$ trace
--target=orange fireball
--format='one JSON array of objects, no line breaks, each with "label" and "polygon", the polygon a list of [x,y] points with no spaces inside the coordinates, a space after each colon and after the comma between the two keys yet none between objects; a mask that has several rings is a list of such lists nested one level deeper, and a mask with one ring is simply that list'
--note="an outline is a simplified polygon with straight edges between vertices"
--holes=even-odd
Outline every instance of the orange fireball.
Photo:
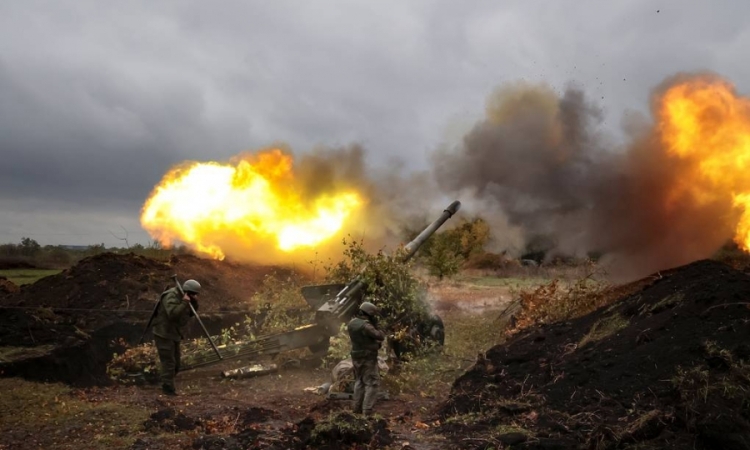
[{"label": "orange fireball", "polygon": [[746,171],[750,162],[750,100],[737,95],[730,83],[716,77],[704,76],[681,81],[668,88],[660,98],[657,110],[659,117],[659,133],[667,152],[683,164],[679,185],[674,187],[670,199],[688,194],[699,205],[728,200],[741,211],[740,219],[735,232],[735,241],[746,251],[750,250],[750,177]]},{"label": "orange fireball", "polygon": [[141,224],[152,236],[166,246],[179,241],[220,260],[226,255],[226,249],[221,246],[222,238],[228,236],[245,244],[272,241],[280,251],[290,252],[303,247],[312,247],[333,237],[344,225],[347,218],[362,206],[364,201],[360,194],[352,190],[325,193],[312,197],[295,181],[292,157],[277,148],[254,155],[246,155],[230,164],[213,162],[184,164],[169,171],[154,189],[142,209]]}]

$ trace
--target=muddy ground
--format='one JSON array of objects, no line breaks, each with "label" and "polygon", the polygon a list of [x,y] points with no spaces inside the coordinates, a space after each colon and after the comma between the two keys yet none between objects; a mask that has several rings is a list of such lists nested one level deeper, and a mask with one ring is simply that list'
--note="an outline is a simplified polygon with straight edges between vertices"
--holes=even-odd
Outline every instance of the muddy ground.
[{"label": "muddy ground", "polygon": [[19,286],[18,286],[4,276],[0,276],[0,295],[5,294],[10,294],[18,292],[20,290]]},{"label": "muddy ground", "polygon": [[[521,331],[510,337],[507,343],[488,349],[476,348],[476,363],[456,379],[451,390],[435,395],[407,391],[378,404],[379,416],[369,422],[348,413],[348,402],[330,401],[304,390],[330,380],[328,369],[289,366],[272,376],[230,381],[219,376],[222,369],[233,368],[231,362],[179,374],[180,397],[164,397],[155,386],[108,385],[101,368],[117,337],[139,337],[143,322],[129,320],[130,302],[145,302],[161,290],[172,273],[183,273],[186,279],[200,273],[214,292],[223,293],[211,309],[242,304],[267,268],[232,266],[222,279],[223,263],[193,259],[160,263],[131,256],[99,255],[55,277],[49,277],[0,299],[5,308],[0,317],[0,343],[6,348],[46,351],[47,346],[56,345],[58,349],[23,364],[0,364],[3,374],[0,410],[0,448],[130,448],[134,449],[347,448],[533,448],[557,449],[651,448],[750,449],[750,312],[749,308],[750,275],[721,263],[706,260],[656,274],[629,286],[614,303],[582,318]],[[115,321],[103,311],[60,311],[65,308],[95,309],[101,305],[121,312]],[[64,381],[73,387],[56,384],[28,384],[43,379]],[[448,313],[451,303],[436,301]],[[215,265],[215,275],[206,276]]]}]

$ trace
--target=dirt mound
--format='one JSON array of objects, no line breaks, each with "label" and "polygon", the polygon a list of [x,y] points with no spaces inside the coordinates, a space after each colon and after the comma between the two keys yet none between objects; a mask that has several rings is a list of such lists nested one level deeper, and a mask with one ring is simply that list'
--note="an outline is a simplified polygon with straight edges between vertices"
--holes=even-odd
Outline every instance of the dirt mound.
[{"label": "dirt mound", "polygon": [[208,260],[189,255],[175,256],[167,263],[132,254],[105,253],[83,259],[79,263],[57,275],[46,277],[33,284],[23,286],[18,294],[0,298],[0,305],[43,306],[58,308],[117,309],[128,310],[150,308],[165,288],[174,286],[170,276],[177,274],[180,281],[192,278],[199,280],[204,288],[201,294],[201,308],[214,310],[229,309],[241,309],[246,306],[265,276],[271,273],[287,276],[292,272],[289,268],[274,266],[253,266],[224,261]]},{"label": "dirt mound", "polygon": [[644,288],[628,295],[609,306],[576,320],[532,329],[478,356],[476,365],[455,381],[449,400],[442,406],[443,432],[449,435],[470,432],[483,437],[474,443],[481,448],[498,441],[521,448],[618,448],[627,444],[647,442],[657,448],[672,448],[695,443],[695,448],[750,448],[750,311],[747,306],[750,289],[750,277],[719,262],[704,260],[650,277]]},{"label": "dirt mound", "polygon": [[0,270],[23,269],[33,269],[37,268],[34,264],[21,257],[2,257],[0,260]]},{"label": "dirt mound", "polygon": [[[281,412],[255,407],[245,409],[237,407],[208,411],[199,416],[193,417],[168,406],[155,412],[142,425],[144,430],[152,434],[190,432],[194,437],[191,447],[196,449],[239,450],[250,448],[279,449],[307,449],[312,448],[328,450],[376,448],[385,448],[395,441],[385,419],[369,419],[346,412],[339,412],[319,420],[309,416],[296,423],[280,422]],[[148,449],[152,443],[149,438],[141,438],[133,444],[132,449]]]},{"label": "dirt mound", "polygon": [[194,430],[200,425],[200,421],[196,419],[187,416],[181,412],[177,412],[174,408],[164,408],[150,415],[149,419],[145,421],[143,425],[145,430],[158,432],[162,430],[170,432],[185,431]]},{"label": "dirt mound", "polygon": [[9,293],[15,293],[20,290],[19,286],[18,286],[3,276],[0,276],[0,294]]},{"label": "dirt mound", "polygon": [[7,296],[0,300],[5,305],[11,304],[19,306],[41,306],[57,308],[104,309],[138,309],[153,305],[154,298],[169,283],[170,269],[169,265],[134,254],[122,255],[105,253],[83,259],[74,266],[56,275],[43,278],[32,284],[23,286],[17,295]]},{"label": "dirt mound", "polygon": [[[199,311],[206,327],[212,334],[243,320],[247,312],[255,309],[250,297],[261,287],[265,276],[274,273],[281,277],[290,275],[291,269],[274,266],[253,266],[224,261],[207,260],[188,255],[175,256],[167,263],[132,254],[105,253],[83,259],[74,266],[56,275],[43,278],[14,292],[0,292],[0,347],[30,347],[26,355],[13,349],[13,358],[0,358],[0,371],[5,375],[13,374],[36,380],[63,381],[78,385],[89,383],[106,383],[105,368],[113,353],[122,351],[122,343],[134,344],[139,339],[160,294],[166,288],[174,286],[170,276],[177,274],[180,282],[191,278],[199,280],[204,288],[201,294]],[[204,334],[197,321],[192,321],[185,331],[186,337],[196,337]],[[41,356],[32,347],[54,346],[61,347]],[[89,368],[88,374],[74,369],[78,366]]]},{"label": "dirt mound", "polygon": [[329,450],[344,449],[373,448],[383,448],[393,444],[394,440],[386,420],[381,419],[377,420],[367,418],[347,412],[339,412],[317,422],[311,417],[307,417],[288,430],[289,439],[287,448],[297,448],[301,449],[312,448]]}]

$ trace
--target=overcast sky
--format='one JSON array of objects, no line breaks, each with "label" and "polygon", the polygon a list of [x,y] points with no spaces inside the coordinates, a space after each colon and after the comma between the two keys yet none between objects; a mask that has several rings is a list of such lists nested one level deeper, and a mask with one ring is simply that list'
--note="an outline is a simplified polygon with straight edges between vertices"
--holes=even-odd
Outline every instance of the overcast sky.
[{"label": "overcast sky", "polygon": [[616,138],[624,114],[648,111],[649,91],[666,77],[680,71],[712,70],[728,78],[745,94],[750,90],[750,1],[628,0],[522,1],[234,1],[126,2],[25,0],[0,2],[0,242],[18,242],[27,235],[44,244],[122,244],[111,233],[122,236],[127,229],[131,244],[150,240],[139,226],[139,210],[150,191],[170,166],[186,159],[223,160],[242,151],[284,141],[300,154],[317,145],[335,146],[359,143],[365,147],[369,164],[379,165],[400,157],[405,167],[416,170],[429,167],[429,156],[445,139],[456,139],[483,115],[485,98],[499,85],[513,80],[543,81],[559,89],[574,81],[605,110],[605,127]]}]

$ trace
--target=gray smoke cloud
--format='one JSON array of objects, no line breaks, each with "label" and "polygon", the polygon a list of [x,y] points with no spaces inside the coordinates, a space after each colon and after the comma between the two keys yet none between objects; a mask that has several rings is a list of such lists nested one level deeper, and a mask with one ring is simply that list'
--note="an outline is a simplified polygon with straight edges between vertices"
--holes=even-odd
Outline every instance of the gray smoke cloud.
[{"label": "gray smoke cloud", "polygon": [[[685,164],[668,155],[660,139],[658,126],[648,119],[629,122],[625,128],[629,141],[624,148],[614,148],[600,131],[603,112],[588,101],[582,89],[571,85],[559,94],[547,86],[518,83],[501,87],[488,98],[485,119],[478,122],[457,146],[438,150],[432,157],[435,174],[445,192],[467,192],[484,202],[486,214],[507,217],[507,225],[521,231],[526,240],[539,235],[551,236],[559,252],[581,255],[591,251],[604,252],[615,276],[630,278],[708,257],[732,236],[737,213],[727,198],[700,205],[689,197],[671,198],[669,194],[688,170]],[[667,80],[653,92],[654,109],[660,95],[665,89],[689,76],[683,75]],[[502,234],[505,229],[496,227],[493,233]]]}]

